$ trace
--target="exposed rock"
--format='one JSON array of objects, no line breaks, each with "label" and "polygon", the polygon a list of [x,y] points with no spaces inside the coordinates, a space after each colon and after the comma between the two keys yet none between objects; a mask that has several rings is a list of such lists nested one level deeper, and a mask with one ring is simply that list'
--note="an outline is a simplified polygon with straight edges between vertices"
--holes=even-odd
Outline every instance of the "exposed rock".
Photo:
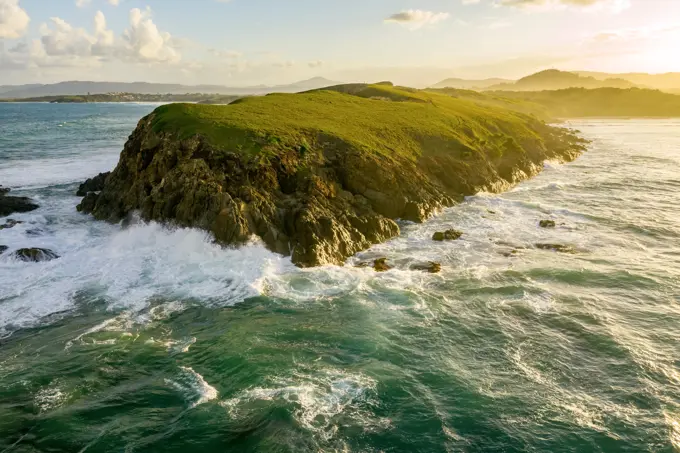
[{"label": "exposed rock", "polygon": [[387,258],[380,258],[375,260],[373,264],[373,268],[378,272],[384,272],[388,271],[393,268],[391,266],[387,264]]},{"label": "exposed rock", "polygon": [[[318,117],[318,109],[328,104],[313,104],[315,97],[323,99],[328,93],[305,93],[304,102],[313,105],[313,109],[300,108],[296,113],[304,125],[299,130],[288,124],[282,129],[267,129],[272,121],[277,121],[270,104],[286,111],[288,98],[269,97],[248,99],[223,107],[210,107],[225,124],[223,135],[211,134],[221,126],[213,120],[190,116],[202,106],[164,106],[141,120],[126,144],[116,168],[103,182],[99,194],[89,186],[78,210],[101,220],[119,222],[135,211],[144,219],[209,230],[220,244],[235,245],[244,243],[252,236],[259,236],[270,250],[288,256],[300,267],[343,263],[349,257],[398,235],[400,230],[394,219],[422,222],[439,210],[481,190],[500,191],[539,172],[545,159],[572,160],[582,151],[583,145],[574,145],[572,135],[525,116],[512,123],[478,114],[481,118],[475,125],[494,143],[504,143],[501,155],[491,153],[491,141],[482,143],[473,132],[466,141],[408,130],[410,143],[423,147],[420,158],[396,148],[400,142],[389,142],[390,149],[376,150],[391,126],[382,124],[374,130],[359,128],[362,124],[348,116],[353,130],[332,122],[333,132],[324,127],[306,128],[306,120]],[[519,142],[504,139],[518,123],[526,134],[518,135]],[[451,230],[437,240],[457,240],[462,233]],[[253,115],[257,124],[239,119],[241,108]],[[200,125],[190,131],[179,131],[183,124]],[[387,108],[396,110],[394,118],[399,118],[399,101]],[[361,142],[364,137],[375,138],[370,147]],[[466,142],[475,143],[476,149],[469,148]],[[332,98],[341,103],[343,94]],[[355,129],[366,135],[351,135]],[[454,115],[450,124],[461,119]]]},{"label": "exposed rock", "polygon": [[7,195],[10,191],[10,189],[0,186],[0,217],[8,216],[14,213],[20,213],[29,212],[39,208],[30,198],[24,197],[16,197]]},{"label": "exposed rock", "polygon": [[507,258],[515,257],[519,254],[519,250],[515,249],[511,250],[508,250],[500,252],[500,254]]},{"label": "exposed rock", "polygon": [[540,243],[535,245],[538,249],[556,251],[556,252],[572,254],[577,253],[574,247],[568,245],[558,244],[546,244]]},{"label": "exposed rock", "polygon": [[15,220],[13,219],[7,219],[5,223],[6,224],[0,225],[0,230],[12,228],[17,225],[24,223],[25,222]]},{"label": "exposed rock", "polygon": [[91,212],[94,210],[99,194],[92,192],[88,192],[85,196],[81,202],[77,207],[78,212]]},{"label": "exposed rock", "polygon": [[2,254],[6,251],[7,251],[9,247],[4,245],[0,245],[0,254]]},{"label": "exposed rock", "polygon": [[452,229],[441,232],[437,232],[433,234],[432,240],[440,242],[445,241],[451,241],[459,239],[463,234],[462,232]]},{"label": "exposed rock", "polygon": [[412,265],[411,268],[413,270],[422,271],[432,273],[437,273],[441,272],[441,264],[437,262],[429,262],[427,263],[420,263]]},{"label": "exposed rock", "polygon": [[14,257],[22,261],[31,262],[37,262],[48,261],[59,258],[59,255],[52,251],[48,249],[34,248],[24,248],[16,251],[12,254]]},{"label": "exposed rock", "polygon": [[86,196],[90,192],[98,192],[102,191],[105,185],[106,179],[112,172],[104,172],[106,173],[101,173],[94,177],[86,180],[84,183],[80,184],[79,188],[76,194],[78,196]]},{"label": "exposed rock", "polygon": [[556,226],[556,222],[552,220],[542,220],[539,222],[539,226],[542,228],[555,228]]}]

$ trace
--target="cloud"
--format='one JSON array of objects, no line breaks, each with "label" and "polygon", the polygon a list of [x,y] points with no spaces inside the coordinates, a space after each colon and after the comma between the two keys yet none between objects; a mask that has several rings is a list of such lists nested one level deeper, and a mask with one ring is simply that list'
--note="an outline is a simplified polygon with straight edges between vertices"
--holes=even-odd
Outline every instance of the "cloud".
[{"label": "cloud", "polygon": [[412,30],[415,30],[427,25],[431,25],[445,20],[450,17],[449,13],[442,12],[436,13],[431,11],[415,10],[405,10],[391,15],[384,21],[387,23],[396,23]]},{"label": "cloud", "polygon": [[0,0],[0,38],[4,38],[13,39],[21,37],[24,33],[30,21],[30,19],[26,11],[19,6],[19,0]]},{"label": "cloud", "polygon": [[92,0],[76,0],[75,3],[77,7],[82,8],[87,6],[90,5],[91,1]]},{"label": "cloud", "polygon": [[318,68],[323,66],[324,65],[324,61],[320,60],[316,60],[308,62],[308,66],[311,68]]},{"label": "cloud", "polygon": [[91,31],[73,26],[62,18],[52,17],[49,23],[45,23],[40,26],[40,39],[20,43],[8,50],[0,49],[0,61],[3,69],[54,67],[95,67],[107,62],[141,63],[145,64],[176,63],[182,58],[179,49],[182,42],[173,38],[169,33],[160,31],[151,18],[150,10],[143,11],[135,8],[129,12],[129,25],[120,36],[116,36],[108,27],[104,13],[99,11],[95,14]]},{"label": "cloud", "polygon": [[173,44],[172,36],[166,32],[160,32],[151,18],[151,10],[147,8],[145,11],[135,8],[130,11],[129,19],[130,21],[130,27],[123,32],[124,50],[125,57],[133,60],[145,62],[175,62],[181,59],[179,52]]},{"label": "cloud", "polygon": [[628,0],[497,0],[495,5],[502,6],[529,9],[543,10],[560,9],[568,8],[594,11],[601,10],[607,10],[619,12],[630,7],[632,1]]},{"label": "cloud", "polygon": [[108,0],[108,3],[113,6],[119,6],[121,0]]}]

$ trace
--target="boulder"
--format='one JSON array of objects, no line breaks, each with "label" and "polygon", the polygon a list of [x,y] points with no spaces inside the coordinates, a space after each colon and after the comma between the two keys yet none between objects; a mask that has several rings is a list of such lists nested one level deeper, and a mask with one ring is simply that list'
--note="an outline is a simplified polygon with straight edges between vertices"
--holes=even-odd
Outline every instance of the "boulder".
[{"label": "boulder", "polygon": [[80,204],[78,204],[76,208],[78,212],[92,212],[96,205],[97,200],[99,196],[96,192],[88,192],[84,197]]},{"label": "boulder", "polygon": [[106,180],[111,172],[104,172],[106,173],[101,173],[94,177],[86,180],[84,183],[80,184],[79,188],[76,194],[78,196],[86,196],[90,192],[99,192],[103,190],[105,185]]},{"label": "boulder", "polygon": [[540,243],[539,244],[535,244],[536,248],[543,250],[547,250],[554,251],[561,253],[565,253],[572,254],[576,253],[576,250],[572,246],[560,244]]},{"label": "boulder", "polygon": [[11,189],[0,187],[0,217],[8,216],[14,213],[20,213],[29,212],[39,208],[39,206],[33,202],[30,198],[24,197],[16,197],[7,195]]},{"label": "boulder", "polygon": [[20,224],[24,223],[25,222],[15,220],[13,219],[7,219],[5,223],[6,224],[0,225],[0,230],[12,228],[17,225]]},{"label": "boulder", "polygon": [[542,220],[539,222],[539,226],[542,228],[555,228],[556,226],[556,222],[552,220]]},{"label": "boulder", "polygon": [[393,268],[391,266],[387,264],[387,258],[380,258],[375,260],[373,264],[373,268],[378,272],[384,272],[388,271]]},{"label": "boulder", "polygon": [[4,245],[0,245],[0,254],[2,254],[6,251],[7,251],[9,247]]},{"label": "boulder", "polygon": [[34,248],[24,248],[16,251],[12,254],[15,258],[22,261],[31,262],[37,262],[48,261],[59,258],[59,255],[52,251],[48,249]]},{"label": "boulder", "polygon": [[428,272],[433,274],[441,272],[441,264],[437,262],[429,262],[425,263],[421,263],[413,264],[410,268],[413,270]]},{"label": "boulder", "polygon": [[459,239],[463,234],[462,232],[452,229],[441,232],[437,232],[433,234],[432,240],[440,242],[445,241],[451,241]]}]

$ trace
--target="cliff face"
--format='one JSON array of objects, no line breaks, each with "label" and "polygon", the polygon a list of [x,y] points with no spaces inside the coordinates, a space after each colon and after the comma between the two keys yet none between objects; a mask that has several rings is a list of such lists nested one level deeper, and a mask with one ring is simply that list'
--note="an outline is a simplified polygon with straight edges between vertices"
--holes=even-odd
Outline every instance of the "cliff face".
[{"label": "cliff face", "polygon": [[[221,244],[239,244],[257,234],[271,250],[289,256],[299,267],[339,263],[358,252],[400,234],[395,218],[419,222],[464,196],[482,190],[497,191],[539,172],[545,159],[572,160],[583,148],[573,135],[526,117],[519,136],[498,135],[504,124],[490,124],[488,133],[480,134],[453,117],[450,133],[470,134],[471,142],[413,128],[406,133],[395,130],[395,134],[375,137],[383,150],[365,146],[375,132],[369,124],[359,130],[368,135],[360,140],[350,132],[355,118],[345,115],[328,118],[328,125],[349,123],[346,133],[314,123],[297,125],[308,114],[298,109],[289,113],[298,118],[296,124],[280,124],[277,110],[295,96],[305,96],[312,105],[309,115],[318,115],[318,104],[329,101],[356,103],[356,95],[323,92],[247,100],[244,107],[233,106],[216,107],[179,105],[162,107],[141,121],[122,151],[118,166],[107,179],[100,193],[89,192],[78,209],[102,220],[119,221],[133,211],[140,211],[142,218],[209,230]],[[387,104],[399,114],[401,102],[360,98],[361,108],[343,106],[361,116],[363,108]],[[386,131],[399,125],[382,124]],[[403,152],[401,147],[421,152]],[[438,107],[429,105],[421,113]],[[414,139],[406,144],[404,137]]]}]

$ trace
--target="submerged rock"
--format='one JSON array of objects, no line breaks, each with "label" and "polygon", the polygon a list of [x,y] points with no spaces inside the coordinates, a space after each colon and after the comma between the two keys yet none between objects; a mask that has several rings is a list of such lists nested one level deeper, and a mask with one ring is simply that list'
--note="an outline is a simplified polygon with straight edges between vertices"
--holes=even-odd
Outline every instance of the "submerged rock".
[{"label": "submerged rock", "polygon": [[8,216],[14,213],[20,213],[29,212],[37,209],[40,207],[29,198],[25,197],[16,197],[7,195],[10,191],[10,189],[0,186],[0,217]]},{"label": "submerged rock", "polygon": [[538,249],[556,251],[556,252],[572,254],[577,253],[574,247],[568,245],[558,244],[540,243],[535,245]]},{"label": "submerged rock", "polygon": [[6,251],[7,251],[9,247],[4,245],[0,245],[0,254],[2,254]]},{"label": "submerged rock", "polygon": [[452,229],[442,232],[437,232],[433,234],[432,240],[440,242],[445,241],[449,241],[458,240],[463,234],[462,232]]},{"label": "submerged rock", "polygon": [[413,270],[422,271],[432,273],[437,273],[441,272],[441,264],[437,262],[429,262],[427,263],[419,263],[415,264],[410,267]]},{"label": "submerged rock", "polygon": [[542,220],[539,222],[539,226],[542,228],[555,228],[556,226],[556,222],[552,220]]},{"label": "submerged rock", "polygon": [[375,260],[373,264],[373,268],[378,272],[384,272],[389,271],[393,267],[387,264],[387,258],[380,258]]},{"label": "submerged rock", "polygon": [[59,255],[52,251],[48,249],[34,248],[24,248],[16,251],[12,255],[16,258],[22,261],[31,262],[37,262],[48,261],[59,258]]},{"label": "submerged rock", "polygon": [[25,222],[15,220],[13,219],[7,219],[5,223],[6,224],[0,225],[0,230],[12,228],[17,225],[22,224]]},{"label": "submerged rock", "polygon": [[112,172],[104,172],[106,173],[101,173],[94,177],[86,180],[84,183],[80,184],[79,188],[76,194],[78,196],[86,196],[90,192],[99,192],[103,190],[105,185],[106,179]]}]

